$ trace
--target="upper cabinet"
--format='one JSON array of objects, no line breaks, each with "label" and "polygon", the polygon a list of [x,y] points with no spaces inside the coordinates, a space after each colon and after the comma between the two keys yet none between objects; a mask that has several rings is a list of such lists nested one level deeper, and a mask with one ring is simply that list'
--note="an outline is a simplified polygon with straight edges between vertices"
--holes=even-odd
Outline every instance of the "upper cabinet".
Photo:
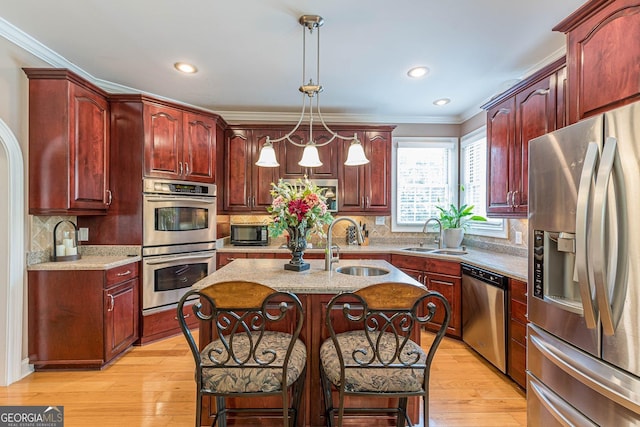
[{"label": "upper cabinet", "polygon": [[[316,129],[314,127],[313,138],[319,146],[318,149],[319,156],[322,166],[313,168],[304,167],[299,165],[298,163],[302,157],[304,147],[300,147],[287,142],[281,142],[283,154],[279,161],[281,165],[283,179],[292,179],[303,178],[305,175],[311,179],[335,179],[338,177],[337,164],[338,142],[341,141],[337,138],[327,145],[321,146],[331,139],[332,135],[323,128]],[[309,138],[309,129],[302,127],[291,136],[292,140],[300,144],[304,144]]]},{"label": "upper cabinet", "polygon": [[109,185],[109,104],[103,91],[67,70],[61,69],[40,69],[26,68],[25,72],[29,79],[29,213],[33,215],[93,215],[106,213],[111,200]]},{"label": "upper cabinet", "polygon": [[[339,179],[338,196],[339,204],[338,211],[343,212],[382,215],[390,215],[391,155],[391,134],[393,126],[342,126],[331,129],[344,136],[357,134],[371,163],[361,166],[344,166],[350,142],[337,138],[318,149],[322,166],[315,168],[301,167],[298,163],[302,156],[303,148],[285,141],[278,142],[273,144],[280,167],[273,168],[259,167],[255,165],[261,148],[268,137],[276,139],[281,137],[292,129],[288,126],[239,125],[230,127],[226,132],[224,150],[218,152],[218,156],[224,159],[223,188],[218,207],[221,212],[232,213],[264,213],[273,200],[270,194],[271,184],[281,179],[297,179],[306,176],[312,179]],[[303,127],[292,135],[293,140],[302,143],[309,138],[308,128]],[[312,135],[319,145],[331,138],[331,133],[319,129]]]},{"label": "upper cabinet", "polygon": [[636,101],[640,98],[640,43],[635,42],[640,39],[640,0],[591,0],[555,27],[554,30],[567,33],[568,101],[569,123],[574,123],[584,118]]},{"label": "upper cabinet", "polygon": [[339,167],[339,212],[381,215],[391,215],[391,144],[392,140],[391,135],[393,127],[389,127],[376,130],[368,130],[357,133],[358,137],[363,145],[369,163],[361,166],[345,166],[344,163],[347,157],[351,141],[340,140]]},{"label": "upper cabinet", "polygon": [[563,58],[546,67],[483,106],[487,111],[488,176],[487,187],[487,215],[495,217],[526,217],[528,205],[528,145],[530,140],[564,126],[566,119],[564,96],[566,81],[566,71]]},{"label": "upper cabinet", "polygon": [[257,212],[266,213],[266,208],[271,204],[272,200],[270,193],[272,182],[277,182],[280,176],[280,171],[282,167],[281,144],[275,144],[274,148],[281,166],[273,168],[255,166],[255,162],[258,160],[260,149],[268,137],[273,138],[279,137],[280,132],[269,129],[250,129],[238,127],[232,127],[226,131],[224,146],[224,173],[222,197],[217,198],[222,201],[221,210],[228,212]]},{"label": "upper cabinet", "polygon": [[153,103],[145,103],[143,110],[145,135],[144,168],[145,176],[211,183],[215,182],[216,121],[212,116],[185,111],[179,108]]}]

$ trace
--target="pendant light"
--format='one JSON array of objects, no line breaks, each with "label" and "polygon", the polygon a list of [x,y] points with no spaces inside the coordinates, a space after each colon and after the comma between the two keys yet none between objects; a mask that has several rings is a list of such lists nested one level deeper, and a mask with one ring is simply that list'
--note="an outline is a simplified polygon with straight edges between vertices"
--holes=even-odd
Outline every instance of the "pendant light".
[{"label": "pendant light", "polygon": [[[319,83],[320,53],[320,28],[324,23],[323,17],[316,15],[304,15],[299,18],[299,22],[303,28],[303,66],[302,85],[298,88],[302,95],[302,109],[300,117],[297,123],[291,131],[281,138],[275,139],[268,137],[260,152],[259,158],[255,165],[266,167],[279,167],[272,144],[282,141],[286,141],[298,147],[304,147],[303,155],[298,164],[304,167],[320,167],[322,163],[319,158],[318,148],[330,143],[337,139],[352,141],[348,151],[347,159],[344,164],[348,166],[356,166],[368,163],[363,147],[356,134],[352,136],[342,136],[330,129],[322,116],[319,101],[319,95],[323,88]],[[317,53],[315,77],[315,82],[313,76],[306,84],[306,29],[312,37],[315,29],[317,41]],[[314,114],[318,118],[322,126],[332,137],[326,141],[320,144],[313,139]],[[308,119],[309,133],[308,140],[301,144],[290,138],[298,129],[306,117]],[[315,98],[315,113],[313,107]]]}]

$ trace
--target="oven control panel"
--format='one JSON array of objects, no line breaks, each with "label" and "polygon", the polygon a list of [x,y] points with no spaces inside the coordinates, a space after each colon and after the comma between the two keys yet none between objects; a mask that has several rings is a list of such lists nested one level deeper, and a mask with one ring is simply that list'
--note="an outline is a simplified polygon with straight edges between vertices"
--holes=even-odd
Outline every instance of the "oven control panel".
[{"label": "oven control panel", "polygon": [[143,189],[144,193],[164,194],[189,195],[194,195],[214,197],[216,196],[216,188],[215,184],[196,183],[192,182],[145,178],[143,182]]}]

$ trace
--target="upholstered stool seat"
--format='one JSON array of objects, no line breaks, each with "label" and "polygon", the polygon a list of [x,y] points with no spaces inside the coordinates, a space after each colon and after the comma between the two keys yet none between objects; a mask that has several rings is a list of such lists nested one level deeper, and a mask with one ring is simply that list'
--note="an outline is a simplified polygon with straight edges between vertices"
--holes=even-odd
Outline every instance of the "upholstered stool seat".
[{"label": "upholstered stool seat", "polygon": [[[395,335],[386,332],[380,339],[378,333],[374,333],[369,336],[375,344],[379,340],[379,359],[373,357],[373,349],[367,337],[363,331],[351,331],[336,335],[345,364],[354,368],[345,370],[345,390],[349,392],[418,392],[422,390],[424,379],[424,370],[417,368],[388,367],[380,361],[393,361],[397,347]],[[340,375],[341,369],[335,346],[331,340],[326,340],[320,348],[320,357],[322,366],[327,377],[335,387],[340,387]],[[425,365],[426,354],[420,346],[409,339],[399,359],[409,364]],[[373,359],[371,364],[363,368],[356,360]],[[394,365],[402,365],[397,360]]]},{"label": "upholstered stool seat", "polygon": [[[283,364],[287,349],[291,340],[291,335],[285,333],[268,331],[263,334],[260,344],[255,351],[257,361],[263,360],[264,366],[257,363],[247,364],[240,366],[230,358],[221,340],[214,340],[201,351],[203,387],[213,392],[220,393],[241,393],[274,392],[282,390],[283,370],[279,367]],[[293,384],[299,377],[304,370],[306,362],[306,345],[298,338],[294,344],[287,369],[287,387]],[[243,361],[249,359],[250,341],[246,334],[234,335],[233,350],[238,360]],[[258,335],[253,332],[252,337],[253,342],[258,339]],[[276,354],[276,359],[272,361],[271,354]],[[276,365],[274,369],[265,363]]]}]

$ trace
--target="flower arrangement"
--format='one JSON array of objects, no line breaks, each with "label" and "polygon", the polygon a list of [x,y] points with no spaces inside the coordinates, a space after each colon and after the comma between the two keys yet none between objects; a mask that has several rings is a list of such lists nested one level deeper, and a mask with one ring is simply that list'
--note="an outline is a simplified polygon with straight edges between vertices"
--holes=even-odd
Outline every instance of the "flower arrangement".
[{"label": "flower arrangement", "polygon": [[274,237],[278,237],[286,230],[290,228],[296,228],[301,231],[314,231],[322,235],[324,234],[323,226],[333,221],[332,215],[328,212],[324,192],[305,176],[304,180],[299,178],[293,185],[280,179],[277,184],[272,183],[272,188],[270,192],[274,199],[271,205],[267,209],[273,220],[269,225],[269,232]]}]

